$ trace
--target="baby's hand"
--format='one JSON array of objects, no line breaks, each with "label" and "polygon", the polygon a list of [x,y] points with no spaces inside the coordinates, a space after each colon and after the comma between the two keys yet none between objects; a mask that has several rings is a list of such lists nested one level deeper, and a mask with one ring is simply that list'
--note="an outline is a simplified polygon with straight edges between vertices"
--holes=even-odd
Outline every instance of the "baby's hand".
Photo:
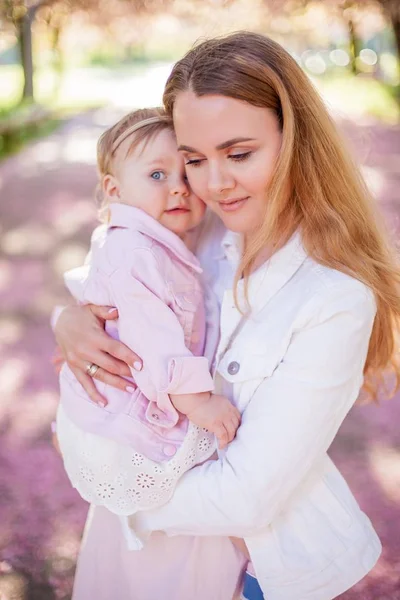
[{"label": "baby's hand", "polygon": [[197,406],[191,413],[187,415],[191,421],[200,427],[205,428],[216,435],[219,447],[221,449],[234,439],[237,430],[240,424],[241,416],[239,411],[231,403],[225,396],[211,394],[210,398]]}]

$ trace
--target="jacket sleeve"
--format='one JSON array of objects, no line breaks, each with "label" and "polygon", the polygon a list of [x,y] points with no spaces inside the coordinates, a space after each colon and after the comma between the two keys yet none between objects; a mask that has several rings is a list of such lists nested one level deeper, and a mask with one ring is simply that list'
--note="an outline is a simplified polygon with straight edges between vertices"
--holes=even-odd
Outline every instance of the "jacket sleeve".
[{"label": "jacket sleeve", "polygon": [[135,267],[130,271],[124,268],[117,269],[111,277],[110,286],[115,305],[119,312],[119,331],[120,339],[143,359],[143,368],[141,372],[132,369],[132,376],[139,388],[150,401],[147,413],[147,420],[161,426],[170,427],[176,425],[179,415],[169,399],[170,394],[183,394],[204,392],[213,390],[213,383],[209,370],[208,360],[204,357],[194,357],[185,344],[184,331],[176,315],[169,305],[171,300],[163,274],[162,266],[158,262],[157,258],[150,249],[137,249],[133,260]]},{"label": "jacket sleeve", "polygon": [[158,509],[136,515],[133,525],[140,534],[160,529],[171,535],[227,535],[241,537],[252,535],[272,522],[310,471],[326,453],[347,413],[357,398],[363,382],[363,371],[376,310],[373,296],[361,283],[352,281],[327,289],[310,303],[292,338],[284,358],[272,375],[261,383],[242,415],[242,422],[235,439],[229,446],[225,454],[217,461],[209,461],[183,475],[170,502]]}]

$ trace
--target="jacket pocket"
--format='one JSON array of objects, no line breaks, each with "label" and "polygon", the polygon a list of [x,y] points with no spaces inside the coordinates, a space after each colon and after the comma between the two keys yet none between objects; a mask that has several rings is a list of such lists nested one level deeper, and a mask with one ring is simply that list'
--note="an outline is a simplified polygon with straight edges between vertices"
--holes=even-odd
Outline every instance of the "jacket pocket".
[{"label": "jacket pocket", "polygon": [[233,346],[223,357],[220,361],[217,367],[217,371],[223,378],[232,383],[242,383],[253,380],[261,382],[263,380],[271,376],[280,362],[280,357],[275,353],[256,354],[251,352],[251,347],[245,354],[243,351],[237,352]]}]

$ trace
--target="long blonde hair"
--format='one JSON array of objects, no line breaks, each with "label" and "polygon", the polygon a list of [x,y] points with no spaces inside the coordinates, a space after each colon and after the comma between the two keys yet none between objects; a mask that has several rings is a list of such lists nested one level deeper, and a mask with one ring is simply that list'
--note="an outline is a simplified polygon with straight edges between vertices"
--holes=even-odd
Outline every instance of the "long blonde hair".
[{"label": "long blonde hair", "polygon": [[260,229],[246,249],[236,278],[244,275],[247,279],[257,255],[266,246],[277,250],[285,244],[297,229],[301,229],[303,243],[308,255],[321,264],[348,274],[361,281],[373,291],[376,299],[377,310],[364,371],[365,379],[364,387],[371,397],[376,397],[381,384],[387,381],[386,374],[388,367],[396,376],[396,387],[400,370],[396,360],[397,348],[397,334],[400,318],[399,271],[396,254],[388,241],[379,217],[374,209],[373,202],[359,171],[344,148],[344,143],[318,94],[305,74],[290,55],[278,44],[265,36],[248,32],[240,32],[224,37],[205,41],[190,50],[174,67],[165,87],[164,102],[167,113],[172,116],[175,99],[180,92],[190,90],[197,95],[217,94],[241,100],[255,106],[272,109],[278,117],[282,130],[282,146],[273,177],[268,190],[268,211]]}]

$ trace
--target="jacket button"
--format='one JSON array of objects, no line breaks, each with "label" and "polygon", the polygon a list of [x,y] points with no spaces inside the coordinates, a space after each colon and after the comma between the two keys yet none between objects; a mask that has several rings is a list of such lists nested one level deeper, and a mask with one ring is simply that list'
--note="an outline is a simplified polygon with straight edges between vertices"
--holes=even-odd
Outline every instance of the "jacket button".
[{"label": "jacket button", "polygon": [[234,361],[233,361],[228,365],[227,370],[230,375],[235,375],[239,372],[240,368],[240,364],[238,362]]},{"label": "jacket button", "polygon": [[163,451],[165,455],[170,457],[175,455],[176,451],[175,445],[169,444],[165,446],[164,445]]}]

